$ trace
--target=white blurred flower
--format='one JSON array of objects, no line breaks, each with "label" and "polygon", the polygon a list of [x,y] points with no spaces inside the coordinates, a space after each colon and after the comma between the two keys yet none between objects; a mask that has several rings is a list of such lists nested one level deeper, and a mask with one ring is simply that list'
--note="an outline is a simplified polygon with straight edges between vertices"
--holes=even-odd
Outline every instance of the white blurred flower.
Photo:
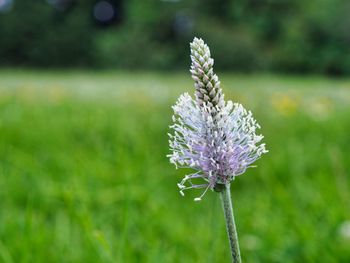
[{"label": "white blurred flower", "polygon": [[342,238],[350,241],[350,220],[346,221],[345,221],[339,226],[338,231],[339,236],[342,237]]}]

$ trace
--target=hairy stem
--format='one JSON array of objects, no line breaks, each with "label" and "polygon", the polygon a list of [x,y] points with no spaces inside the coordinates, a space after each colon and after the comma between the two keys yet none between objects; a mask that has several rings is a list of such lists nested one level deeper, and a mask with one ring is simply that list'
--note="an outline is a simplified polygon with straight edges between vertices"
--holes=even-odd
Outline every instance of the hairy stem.
[{"label": "hairy stem", "polygon": [[233,211],[231,199],[230,188],[230,184],[227,184],[224,189],[220,192],[226,223],[227,232],[231,250],[232,260],[233,263],[241,263],[241,260],[239,246],[237,233],[235,224]]}]

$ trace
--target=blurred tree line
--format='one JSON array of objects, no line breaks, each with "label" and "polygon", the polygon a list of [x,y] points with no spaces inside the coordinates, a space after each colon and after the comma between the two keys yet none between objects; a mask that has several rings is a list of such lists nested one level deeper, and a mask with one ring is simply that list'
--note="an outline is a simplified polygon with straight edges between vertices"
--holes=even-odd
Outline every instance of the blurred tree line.
[{"label": "blurred tree line", "polygon": [[112,67],[138,69],[171,69],[189,66],[189,51],[188,44],[194,36],[202,37],[210,45],[218,69],[245,71],[267,70],[303,73],[317,73],[337,75],[350,74],[350,1],[346,0],[171,0],[110,0],[106,1],[88,0],[43,0],[39,1],[25,0],[3,0],[0,4],[0,65],[7,66],[63,67],[71,66],[86,67]]}]

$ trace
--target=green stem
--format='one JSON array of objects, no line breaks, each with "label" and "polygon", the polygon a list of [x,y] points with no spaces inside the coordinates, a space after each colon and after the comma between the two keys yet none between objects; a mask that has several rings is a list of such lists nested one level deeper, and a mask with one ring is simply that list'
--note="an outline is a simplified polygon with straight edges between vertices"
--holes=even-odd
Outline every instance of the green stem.
[{"label": "green stem", "polygon": [[220,193],[225,217],[226,223],[227,232],[231,250],[232,260],[233,263],[241,263],[240,251],[239,249],[238,238],[235,224],[233,211],[231,199],[230,188],[230,184],[229,184],[225,186],[225,187]]}]

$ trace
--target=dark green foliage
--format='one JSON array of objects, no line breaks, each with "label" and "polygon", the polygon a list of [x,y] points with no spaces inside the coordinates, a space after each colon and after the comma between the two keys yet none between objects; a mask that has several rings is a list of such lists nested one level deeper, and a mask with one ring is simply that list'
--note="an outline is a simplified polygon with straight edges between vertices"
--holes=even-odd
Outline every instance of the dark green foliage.
[{"label": "dark green foliage", "polygon": [[316,73],[336,75],[350,74],[350,38],[349,34],[350,22],[350,2],[346,0],[313,0],[309,1],[297,0],[215,0],[166,1],[156,0],[142,1],[110,0],[118,9],[121,18],[108,25],[102,25],[95,22],[92,13],[95,0],[83,1],[72,0],[65,10],[57,10],[44,1],[15,1],[11,11],[0,13],[0,65],[29,66],[55,66],[112,67],[137,69],[148,68],[167,69],[182,68],[189,65],[188,52],[188,43],[196,36],[205,38],[216,55],[216,65],[218,69],[243,71],[268,70],[304,73]]},{"label": "dark green foliage", "polygon": [[90,14],[87,10],[85,5],[77,4],[64,12],[59,12],[49,5],[44,1],[15,1],[13,9],[7,13],[0,13],[0,64],[5,65],[51,66],[74,66],[91,65],[93,62],[93,38],[94,32],[89,19]]}]

